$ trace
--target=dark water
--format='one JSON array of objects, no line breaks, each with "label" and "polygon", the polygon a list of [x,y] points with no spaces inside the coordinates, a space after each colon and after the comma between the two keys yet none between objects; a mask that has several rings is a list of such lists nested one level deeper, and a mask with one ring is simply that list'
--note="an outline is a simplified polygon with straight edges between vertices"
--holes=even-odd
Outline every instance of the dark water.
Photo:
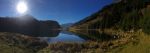
[{"label": "dark water", "polygon": [[101,41],[107,41],[115,39],[114,36],[116,35],[110,35],[98,32],[99,31],[93,30],[81,30],[73,32],[66,31],[56,30],[50,30],[37,32],[31,31],[32,32],[28,31],[23,31],[13,30],[15,31],[8,30],[6,31],[0,30],[0,32],[13,32],[22,34],[26,35],[30,37],[34,37],[38,38],[42,41],[46,41],[48,43],[53,43],[62,42],[66,42],[81,43],[88,41],[86,40],[91,40],[98,41],[96,40]]},{"label": "dark water", "polygon": [[87,41],[88,40],[93,40],[98,41],[96,40],[101,41],[107,41],[115,39],[114,36],[116,35],[110,35],[98,32],[99,31],[93,30],[80,30],[82,31],[78,31],[73,33],[74,32],[62,31],[56,31],[51,34],[48,34],[46,37],[44,34],[45,37],[42,36],[41,38],[39,35],[38,39],[39,38],[43,41],[45,41],[49,43],[65,42],[69,42],[73,43],[71,42],[76,43],[82,43]]},{"label": "dark water", "polygon": [[74,34],[69,35],[71,34],[67,34],[60,32],[62,33],[60,33],[55,37],[40,37],[40,39],[48,42],[48,43],[52,43],[63,42],[70,42],[81,43],[86,41],[82,38]]}]

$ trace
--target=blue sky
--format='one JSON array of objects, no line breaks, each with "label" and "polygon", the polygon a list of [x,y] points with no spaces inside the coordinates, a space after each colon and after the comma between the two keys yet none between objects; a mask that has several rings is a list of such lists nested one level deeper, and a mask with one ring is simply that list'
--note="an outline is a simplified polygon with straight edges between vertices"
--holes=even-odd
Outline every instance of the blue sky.
[{"label": "blue sky", "polygon": [[[28,10],[27,14],[29,14],[35,17],[36,19],[41,20],[53,20],[57,21],[61,24],[67,23],[71,23],[76,22],[88,16],[89,16],[94,13],[98,11],[106,5],[110,4],[114,1],[110,0],[26,0],[28,6]],[[16,6],[19,1],[20,0],[0,0],[0,16],[19,16],[20,14],[19,15],[16,9]]]}]

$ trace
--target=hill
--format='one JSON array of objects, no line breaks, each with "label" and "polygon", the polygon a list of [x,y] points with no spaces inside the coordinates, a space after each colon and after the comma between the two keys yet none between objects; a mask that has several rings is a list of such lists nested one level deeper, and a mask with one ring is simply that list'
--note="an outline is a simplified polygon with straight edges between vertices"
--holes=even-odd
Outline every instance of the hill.
[{"label": "hill", "polygon": [[147,14],[150,14],[148,11],[149,11],[148,7],[149,3],[149,0],[121,0],[120,2],[114,3],[110,5],[106,6],[101,10],[82,20],[76,23],[71,27],[69,28],[73,30],[78,29],[99,29],[103,31],[105,29],[111,28],[112,29],[121,29],[125,31],[135,30],[142,29],[146,32],[148,30],[150,30],[148,23],[150,23],[149,20],[150,22],[150,18],[149,18],[150,16]]},{"label": "hill", "polygon": [[19,33],[27,35],[38,36],[43,36],[43,34],[46,35],[48,33],[54,33],[54,32],[50,30],[59,29],[60,27],[58,23],[58,22],[50,20],[42,21],[40,21],[34,18],[33,16],[29,15],[23,15],[25,16],[15,17],[0,17],[0,32],[12,32]]},{"label": "hill", "polygon": [[61,26],[62,30],[66,30],[74,24],[75,23],[65,23],[67,24],[62,24]]}]

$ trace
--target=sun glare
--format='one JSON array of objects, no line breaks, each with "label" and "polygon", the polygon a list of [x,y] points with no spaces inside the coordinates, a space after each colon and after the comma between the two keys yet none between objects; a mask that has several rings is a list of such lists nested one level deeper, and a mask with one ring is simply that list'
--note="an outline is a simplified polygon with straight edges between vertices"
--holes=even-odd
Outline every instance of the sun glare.
[{"label": "sun glare", "polygon": [[24,2],[22,1],[18,3],[16,9],[17,7],[17,11],[22,14],[26,12],[28,9],[27,4]]}]

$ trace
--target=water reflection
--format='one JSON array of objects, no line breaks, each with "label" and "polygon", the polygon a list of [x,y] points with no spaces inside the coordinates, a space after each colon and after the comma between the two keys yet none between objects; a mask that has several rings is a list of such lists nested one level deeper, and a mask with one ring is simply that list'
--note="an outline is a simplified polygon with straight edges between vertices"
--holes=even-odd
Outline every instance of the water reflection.
[{"label": "water reflection", "polygon": [[[27,32],[25,31],[21,31],[15,30],[17,31],[12,31],[16,33],[24,34],[30,37],[36,37],[40,39],[41,41],[45,41],[49,43],[62,42],[70,42],[81,43],[86,41],[87,40],[92,40],[96,41],[94,40],[98,41],[96,40],[101,41],[107,41],[115,39],[114,36],[116,35],[111,35],[103,33],[101,33],[95,30],[80,30],[73,32],[64,31],[56,30],[50,30],[44,31],[46,30],[42,31],[37,31],[39,32],[36,31],[32,32],[28,30]],[[5,32],[12,32],[8,30],[8,31]]]},{"label": "water reflection", "polygon": [[85,40],[75,35],[72,35],[61,33],[56,37],[40,37],[45,40],[49,43],[54,43],[61,42],[65,42],[76,43],[80,43],[85,42]]},{"label": "water reflection", "polygon": [[117,36],[115,35],[111,35],[103,33],[98,32],[100,31],[94,30],[77,30],[79,31],[74,31],[74,33],[77,33],[75,34],[81,37],[86,40],[94,40],[103,41],[107,41],[117,39],[113,37]]},{"label": "water reflection", "polygon": [[52,43],[63,42],[67,42],[76,43],[80,43],[85,42],[85,40],[77,35],[71,32],[67,31],[61,31],[57,36],[53,37],[38,37],[43,41],[47,41],[48,43]]}]

